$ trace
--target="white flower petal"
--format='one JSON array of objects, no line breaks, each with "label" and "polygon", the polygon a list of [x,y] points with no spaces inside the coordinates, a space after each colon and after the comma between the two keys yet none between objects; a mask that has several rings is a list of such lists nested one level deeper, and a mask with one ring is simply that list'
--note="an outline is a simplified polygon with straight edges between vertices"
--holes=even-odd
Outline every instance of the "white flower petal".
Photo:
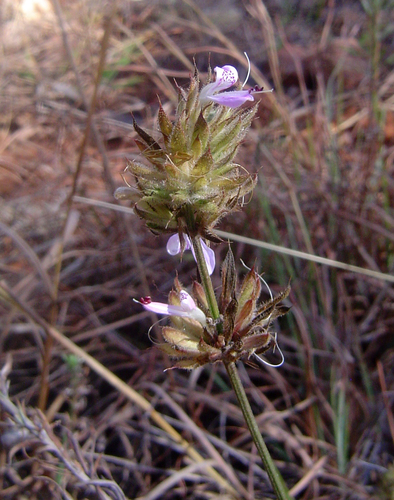
[{"label": "white flower petal", "polygon": [[206,317],[203,311],[200,309],[196,307],[189,315],[189,317],[197,321],[202,325],[205,326],[206,324]]},{"label": "white flower petal", "polygon": [[182,290],[179,295],[181,303],[181,308],[185,311],[189,312],[195,309],[196,305],[192,297],[184,290]]},{"label": "white flower petal", "polygon": [[[215,254],[213,250],[209,247],[206,244],[203,240],[201,240],[202,248],[204,256],[205,262],[206,262],[208,271],[210,275],[212,274],[215,268]],[[191,247],[191,250],[193,254],[195,261],[196,259],[195,253],[193,247]]]},{"label": "white flower petal", "polygon": [[180,253],[181,249],[180,239],[178,234],[173,234],[168,240],[166,247],[167,252],[171,255],[176,255]]},{"label": "white flower petal", "polygon": [[209,248],[203,240],[202,242],[202,246],[204,255],[208,270],[210,275],[212,274],[215,268],[215,252],[210,247]]},{"label": "white flower petal", "polygon": [[[180,253],[181,251],[181,245],[180,238],[178,234],[173,234],[169,239],[166,246],[167,253],[171,255],[176,255]],[[185,250],[189,250],[191,247],[191,243],[189,238],[187,235],[183,235],[184,240],[185,244]]]},{"label": "white flower petal", "polygon": [[215,67],[216,81],[220,83],[220,87],[216,90],[223,90],[228,88],[231,86],[236,84],[238,80],[238,72],[235,67],[230,65],[226,65],[222,67]]}]

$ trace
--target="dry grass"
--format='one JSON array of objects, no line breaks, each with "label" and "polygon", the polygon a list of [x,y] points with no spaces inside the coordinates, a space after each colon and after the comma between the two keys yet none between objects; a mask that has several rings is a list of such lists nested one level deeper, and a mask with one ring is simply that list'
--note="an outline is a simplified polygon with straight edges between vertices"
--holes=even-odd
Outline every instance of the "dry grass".
[{"label": "dry grass", "polygon": [[[162,301],[171,288],[175,266],[185,284],[195,272],[192,261],[177,262],[166,255],[163,238],[152,237],[135,216],[72,199],[71,194],[111,203],[127,159],[137,155],[129,112],[154,133],[158,94],[170,114],[176,102],[173,79],[186,86],[193,56],[202,73],[208,69],[208,52],[213,65],[245,65],[244,49],[253,62],[252,77],[258,85],[274,85],[275,93],[263,96],[258,118],[240,151],[239,162],[259,174],[258,188],[242,212],[221,224],[225,231],[391,275],[394,267],[394,62],[392,56],[393,9],[374,0],[342,4],[300,1],[296,11],[289,2],[250,0],[243,2],[111,2],[76,0],[68,2],[36,2],[42,12],[28,9],[35,2],[6,0],[0,6],[1,35],[0,146],[0,266],[2,290],[0,346],[1,398],[0,499],[110,498],[171,499],[272,498],[271,489],[221,365],[188,373],[177,371],[163,372],[169,362],[149,342],[146,332],[153,321],[131,298],[149,294]],[[240,372],[264,437],[293,494],[300,499],[393,499],[394,469],[393,365],[394,289],[391,282],[238,243],[234,245],[235,256],[251,265],[255,260],[274,290],[292,281],[292,312],[276,326],[287,363],[279,369],[254,370],[240,365]],[[224,244],[216,253],[221,259],[226,249]]]}]

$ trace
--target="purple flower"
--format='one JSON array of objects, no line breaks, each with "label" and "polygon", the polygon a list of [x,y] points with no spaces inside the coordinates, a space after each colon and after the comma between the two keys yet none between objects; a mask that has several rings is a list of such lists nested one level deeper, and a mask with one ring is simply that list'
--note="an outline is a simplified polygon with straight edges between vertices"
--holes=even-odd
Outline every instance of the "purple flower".
[{"label": "purple flower", "polygon": [[238,80],[238,72],[233,66],[227,65],[220,67],[215,67],[214,70],[216,77],[215,82],[210,83],[203,87],[200,93],[200,101],[202,106],[205,106],[211,102],[214,102],[231,108],[235,108],[240,106],[247,101],[254,101],[254,94],[272,92],[273,90],[265,90],[257,86],[248,90],[243,90],[244,87],[250,75],[250,62],[246,52],[245,55],[248,61],[248,71],[247,76],[240,90],[217,93],[236,84]]},{"label": "purple flower", "polygon": [[203,311],[197,307],[193,299],[185,290],[181,290],[179,294],[180,302],[180,306],[157,302],[152,302],[150,297],[141,298],[139,302],[145,309],[154,313],[167,315],[184,317],[195,320],[204,325],[206,324],[206,317]]},{"label": "purple flower", "polygon": [[[208,271],[211,276],[215,268],[215,254],[213,250],[209,247],[206,244],[202,239],[201,242],[204,255],[207,266]],[[166,248],[168,253],[171,255],[178,255],[181,251],[181,244],[179,234],[175,234],[169,238]],[[191,250],[195,260],[196,258],[194,250],[189,237],[184,234],[183,236],[185,243],[185,250]]]},{"label": "purple flower", "polygon": [[236,84],[238,80],[238,72],[233,66],[227,65],[222,67],[215,67],[214,71],[215,71],[216,78],[214,82],[210,83],[203,87],[200,93],[200,101],[203,106],[207,105],[213,94],[222,90],[224,90]]},{"label": "purple flower", "polygon": [[252,94],[251,90],[245,90],[224,92],[213,96],[209,96],[209,99],[216,103],[232,108],[235,108],[240,106],[247,101],[254,101],[254,98]]}]

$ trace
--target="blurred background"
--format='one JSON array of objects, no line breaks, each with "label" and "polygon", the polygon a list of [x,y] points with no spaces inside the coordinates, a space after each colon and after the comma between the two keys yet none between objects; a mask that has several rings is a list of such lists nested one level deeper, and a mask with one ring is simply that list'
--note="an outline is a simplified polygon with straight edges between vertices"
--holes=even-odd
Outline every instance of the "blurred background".
[{"label": "blurred background", "polygon": [[[153,346],[147,333],[154,320],[133,299],[148,295],[165,302],[176,272],[187,287],[197,275],[193,259],[185,254],[182,262],[166,253],[166,237],[153,235],[130,210],[122,212],[112,194],[127,178],[127,161],[139,157],[131,117],[159,140],[157,117],[159,97],[167,113],[173,116],[177,101],[176,85],[186,88],[195,63],[204,82],[209,66],[237,66],[242,82],[247,72],[246,51],[253,65],[248,84],[274,88],[273,94],[261,94],[258,114],[236,160],[259,178],[254,194],[241,211],[225,219],[218,229],[332,260],[329,266],[239,241],[232,245],[241,277],[254,263],[275,294],[291,282],[290,313],[273,325],[287,362],[280,368],[255,369],[239,363],[240,373],[264,438],[294,496],[300,499],[393,499],[394,481],[394,362],[394,1],[254,0],[181,1],[3,0],[0,6],[0,284],[4,286],[0,308],[0,419],[2,426],[0,457],[0,498],[262,499],[275,498],[249,435],[222,365],[215,365],[190,372],[167,370],[171,362]],[[167,428],[151,418],[149,409],[74,352],[45,334],[47,323],[140,394],[185,441],[181,443]],[[222,262],[228,245],[216,245],[217,262]],[[337,262],[368,270],[338,267]],[[219,288],[219,266],[213,278]]]}]

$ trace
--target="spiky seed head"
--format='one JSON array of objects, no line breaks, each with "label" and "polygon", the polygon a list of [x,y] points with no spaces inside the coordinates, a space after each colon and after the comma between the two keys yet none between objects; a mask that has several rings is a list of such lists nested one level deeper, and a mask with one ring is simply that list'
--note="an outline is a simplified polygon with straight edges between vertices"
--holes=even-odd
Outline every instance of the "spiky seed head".
[{"label": "spiky seed head", "polygon": [[[186,317],[171,316],[172,326],[163,328],[163,337],[166,342],[158,347],[177,361],[173,367],[191,369],[210,363],[215,363],[221,361],[235,361],[243,357],[249,358],[252,354],[261,354],[276,345],[276,339],[270,329],[271,324],[274,319],[285,314],[290,308],[280,303],[290,294],[290,286],[275,297],[263,303],[258,302],[261,290],[261,279],[253,267],[245,277],[238,288],[237,282],[234,259],[230,248],[222,267],[222,290],[219,302],[220,320],[215,322],[209,317],[208,304],[203,288],[197,281],[192,287],[195,304],[208,316],[205,324]],[[180,294],[183,288],[179,281],[175,280],[173,291],[169,294],[169,305],[180,305]]]},{"label": "spiky seed head", "polygon": [[135,188],[121,188],[114,195],[121,199],[129,199],[133,202],[136,213],[145,220],[148,227],[155,233],[171,233],[185,231],[191,236],[199,235],[212,241],[220,241],[212,230],[221,218],[239,208],[240,200],[252,191],[256,183],[256,176],[251,175],[234,161],[237,150],[249,127],[257,110],[257,105],[247,109],[233,108],[210,101],[203,90],[217,83],[209,83],[201,89],[197,70],[192,77],[187,91],[178,87],[178,104],[175,119],[172,121],[159,103],[158,122],[162,138],[160,144],[134,121],[134,128],[138,136],[136,143],[145,162],[131,161],[126,168],[135,179]]}]

